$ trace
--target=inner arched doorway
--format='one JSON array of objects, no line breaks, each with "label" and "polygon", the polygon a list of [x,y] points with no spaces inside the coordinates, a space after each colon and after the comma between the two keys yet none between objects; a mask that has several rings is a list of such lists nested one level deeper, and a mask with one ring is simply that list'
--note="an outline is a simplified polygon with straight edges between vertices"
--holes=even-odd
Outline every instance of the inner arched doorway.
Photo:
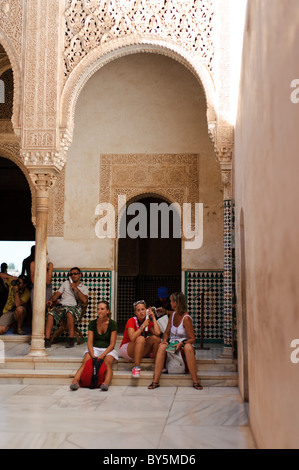
[{"label": "inner arched doorway", "polygon": [[170,209],[170,203],[159,197],[151,196],[141,198],[128,203],[125,216],[123,215],[120,222],[120,234],[125,228],[126,238],[119,238],[118,245],[118,273],[117,306],[117,318],[120,328],[124,327],[126,321],[132,314],[132,304],[137,300],[144,299],[148,305],[154,305],[157,299],[157,290],[159,286],[166,286],[170,293],[181,290],[181,249],[180,226],[180,217],[178,213]]},{"label": "inner arched doorway", "polygon": [[0,195],[2,203],[1,208],[0,241],[30,241],[35,240],[35,229],[32,222],[31,211],[31,191],[27,180],[24,174],[15,163],[8,159],[0,156]]}]

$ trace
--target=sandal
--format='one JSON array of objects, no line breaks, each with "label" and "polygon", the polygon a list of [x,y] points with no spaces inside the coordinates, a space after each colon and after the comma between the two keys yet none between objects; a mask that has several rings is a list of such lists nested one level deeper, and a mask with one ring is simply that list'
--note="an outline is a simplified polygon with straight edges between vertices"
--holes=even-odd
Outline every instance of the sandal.
[{"label": "sandal", "polygon": [[108,386],[103,383],[100,385],[101,390],[104,391],[108,391],[109,386]]},{"label": "sandal", "polygon": [[197,390],[202,390],[203,388],[198,381],[197,383],[193,383],[193,388],[195,388]]},{"label": "sandal", "polygon": [[148,387],[148,389],[154,389],[160,387],[160,386],[159,382],[152,382]]}]

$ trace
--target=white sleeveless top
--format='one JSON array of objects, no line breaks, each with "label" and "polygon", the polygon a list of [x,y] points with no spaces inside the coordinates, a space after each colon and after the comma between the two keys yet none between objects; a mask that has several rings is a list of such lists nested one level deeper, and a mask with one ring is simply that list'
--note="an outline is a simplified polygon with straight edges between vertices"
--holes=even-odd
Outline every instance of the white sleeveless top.
[{"label": "white sleeveless top", "polygon": [[183,325],[184,319],[186,317],[192,318],[189,316],[191,315],[185,314],[183,317],[178,327],[174,326],[173,324],[173,320],[175,312],[174,312],[171,319],[171,325],[170,336],[170,340],[177,340],[179,341],[183,339],[188,339],[188,336],[185,329]]}]

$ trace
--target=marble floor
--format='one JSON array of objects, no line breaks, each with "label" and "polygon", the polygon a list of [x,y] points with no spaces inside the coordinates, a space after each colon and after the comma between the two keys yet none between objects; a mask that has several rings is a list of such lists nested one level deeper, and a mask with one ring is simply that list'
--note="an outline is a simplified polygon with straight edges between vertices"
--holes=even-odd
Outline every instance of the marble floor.
[{"label": "marble floor", "polygon": [[99,390],[81,389],[73,393],[67,385],[42,385],[4,384],[0,387],[0,449],[251,449],[255,448],[249,425],[246,407],[242,401],[238,389],[233,387],[208,387],[201,391],[183,387],[161,387],[155,390],[149,390],[145,387],[111,386],[107,393]]},{"label": "marble floor", "polygon": [[[250,429],[247,406],[243,402],[237,387],[205,387],[200,392],[190,387],[166,386],[151,390],[141,386],[136,387],[111,385],[108,392],[81,388],[74,393],[69,389],[69,385],[9,383],[0,383],[0,449],[135,449],[170,449],[256,449]],[[31,350],[28,342],[7,341],[5,345],[5,358],[24,357]],[[202,358],[218,358],[223,348],[217,344],[206,350],[196,350],[196,356]],[[49,357],[69,357],[70,351],[62,344],[58,344],[46,351]],[[72,357],[82,359],[86,344],[71,349]]]}]

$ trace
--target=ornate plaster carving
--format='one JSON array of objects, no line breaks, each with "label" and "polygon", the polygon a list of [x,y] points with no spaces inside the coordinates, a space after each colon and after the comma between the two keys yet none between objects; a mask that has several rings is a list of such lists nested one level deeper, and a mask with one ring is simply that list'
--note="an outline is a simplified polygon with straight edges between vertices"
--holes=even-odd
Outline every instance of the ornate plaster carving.
[{"label": "ornate plaster carving", "polygon": [[214,0],[196,0],[192,2],[185,0],[158,0],[151,2],[147,0],[131,0],[124,2],[117,0],[66,0],[65,20],[66,25],[65,48],[64,52],[66,81],[62,93],[61,108],[62,114],[61,125],[62,133],[68,132],[67,146],[72,138],[75,107],[79,95],[86,82],[96,71],[113,60],[130,54],[147,52],[165,55],[179,62],[194,74],[204,91],[207,103],[207,117],[208,123],[216,121],[215,100],[215,90],[212,73],[213,68],[214,48],[213,36]]},{"label": "ornate plaster carving", "polygon": [[22,43],[23,34],[24,2],[21,0],[16,0],[13,2],[6,0],[0,0],[0,43],[3,47],[7,55],[7,58],[2,57],[1,64],[1,73],[3,73],[3,67],[7,70],[8,68],[12,68],[14,79],[14,97],[12,121],[15,133],[19,136],[21,127],[20,120],[21,98],[22,94],[22,51],[23,41]]},{"label": "ornate plaster carving", "polygon": [[100,185],[100,193],[99,198],[100,202],[108,202],[114,205],[116,215],[118,212],[118,196],[125,195],[127,202],[145,197],[151,196],[160,197],[170,203],[178,203],[182,209],[183,203],[194,203],[198,202],[199,175],[198,166],[198,155],[184,154],[165,154],[163,155],[136,154],[132,155],[102,155],[100,163],[100,181],[105,181],[105,185]]},{"label": "ornate plaster carving", "polygon": [[64,233],[64,212],[65,190],[65,169],[64,167],[57,176],[55,184],[49,196],[48,222],[48,236],[55,237],[63,237]]},{"label": "ornate plaster carving", "polygon": [[101,181],[105,181],[105,186],[100,185],[100,202],[109,202],[117,206],[117,197],[121,194],[125,194],[130,198],[147,193],[160,195],[170,201],[182,204],[185,202],[198,202],[198,189],[199,185],[198,174],[198,155],[181,154],[177,155],[167,154],[161,155],[136,154],[132,155],[101,155],[100,169]]},{"label": "ornate plaster carving", "polygon": [[64,59],[65,63],[65,77],[67,77],[76,66],[91,50],[116,39],[122,39],[136,33],[144,37],[146,36],[158,39],[165,39],[181,46],[191,55],[200,59],[211,72],[213,68],[214,49],[212,33],[213,29],[214,5],[214,0],[196,0],[192,2],[184,0],[158,0],[150,2],[146,0],[129,0],[125,2],[118,0],[66,0],[65,21],[66,27]]}]

